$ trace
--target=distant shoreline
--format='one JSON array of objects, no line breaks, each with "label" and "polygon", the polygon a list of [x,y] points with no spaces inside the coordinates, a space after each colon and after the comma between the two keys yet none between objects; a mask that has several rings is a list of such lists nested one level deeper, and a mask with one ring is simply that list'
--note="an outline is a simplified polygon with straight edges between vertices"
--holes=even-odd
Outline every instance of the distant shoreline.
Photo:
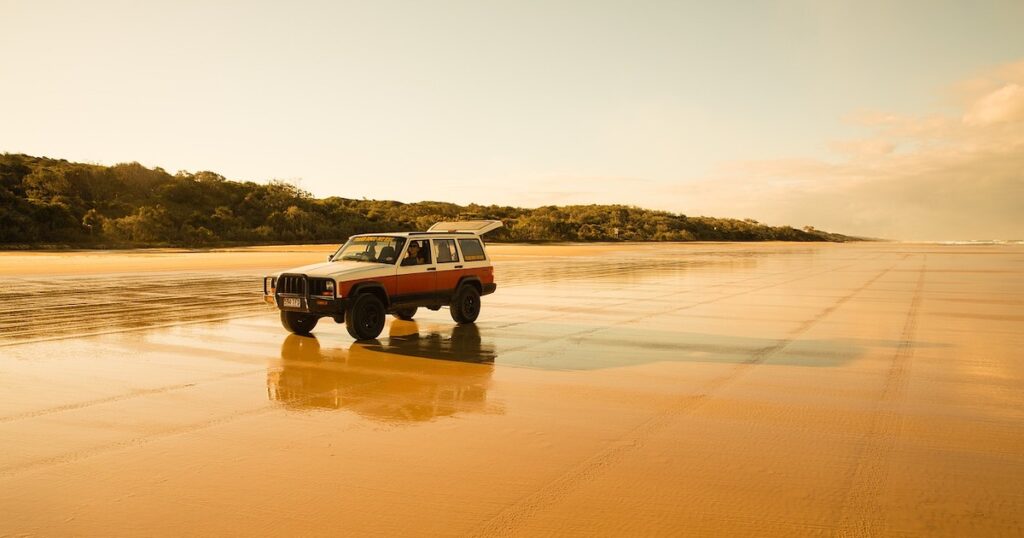
[{"label": "distant shoreline", "polygon": [[[323,261],[336,250],[338,243],[328,244],[243,246],[212,248],[169,248],[40,250],[0,251],[0,276],[19,278],[47,276],[74,276],[142,272],[251,272],[255,274]],[[815,249],[845,248],[840,244],[768,241],[762,242],[651,242],[580,243],[552,242],[542,244],[512,243],[488,243],[487,253],[496,264],[512,261],[527,261],[539,256],[575,258],[603,258],[623,256],[626,260],[637,254],[654,255],[701,255],[711,253],[746,253],[761,251],[803,251]],[[867,243],[850,243],[849,248]]]}]

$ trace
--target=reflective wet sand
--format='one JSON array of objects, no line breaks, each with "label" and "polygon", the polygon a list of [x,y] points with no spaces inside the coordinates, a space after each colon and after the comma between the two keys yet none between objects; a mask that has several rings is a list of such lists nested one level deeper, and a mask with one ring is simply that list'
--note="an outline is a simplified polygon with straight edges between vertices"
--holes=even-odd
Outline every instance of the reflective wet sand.
[{"label": "reflective wet sand", "polygon": [[257,297],[262,268],[320,260],[324,247],[250,249],[194,254],[162,252],[157,263],[128,254],[102,253],[96,265],[64,254],[0,255],[0,510],[0,535],[438,535],[955,536],[1020,535],[1024,530],[1024,361],[1024,246],[715,244],[492,247],[499,284],[475,326],[456,327],[445,312],[420,311],[415,322],[392,321],[378,341],[354,345],[342,326],[323,320],[311,338],[288,335]]}]

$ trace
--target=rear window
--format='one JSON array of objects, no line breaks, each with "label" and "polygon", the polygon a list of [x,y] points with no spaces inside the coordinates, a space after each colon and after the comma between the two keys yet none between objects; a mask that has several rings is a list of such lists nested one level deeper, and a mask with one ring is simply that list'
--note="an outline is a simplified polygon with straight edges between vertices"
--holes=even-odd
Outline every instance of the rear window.
[{"label": "rear window", "polygon": [[471,261],[481,261],[486,259],[482,245],[478,239],[459,239],[459,245],[463,255],[463,259],[468,262]]}]

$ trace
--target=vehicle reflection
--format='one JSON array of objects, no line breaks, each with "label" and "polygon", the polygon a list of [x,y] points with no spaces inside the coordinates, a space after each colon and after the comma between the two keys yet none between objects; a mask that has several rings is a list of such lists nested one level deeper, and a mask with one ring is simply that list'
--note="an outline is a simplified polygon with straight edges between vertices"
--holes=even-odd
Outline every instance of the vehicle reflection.
[{"label": "vehicle reflection", "polygon": [[468,412],[493,412],[495,407],[487,403],[487,391],[493,371],[494,347],[483,343],[478,328],[472,325],[454,327],[448,331],[421,332],[415,322],[393,322],[390,336],[382,342],[354,343],[348,349],[336,348],[323,349],[316,337],[289,335],[282,344],[280,367],[269,370],[267,380],[268,397],[293,410],[345,409],[377,421],[392,423],[423,421]]}]

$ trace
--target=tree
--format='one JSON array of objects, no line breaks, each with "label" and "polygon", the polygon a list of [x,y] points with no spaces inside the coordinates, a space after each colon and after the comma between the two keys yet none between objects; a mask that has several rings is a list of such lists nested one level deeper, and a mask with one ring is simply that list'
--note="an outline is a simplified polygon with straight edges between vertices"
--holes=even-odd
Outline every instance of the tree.
[{"label": "tree", "polygon": [[135,214],[124,219],[131,240],[136,242],[155,243],[173,241],[176,229],[167,211],[161,204],[155,207],[145,206],[139,208]]},{"label": "tree", "polygon": [[89,236],[92,237],[102,233],[105,217],[94,208],[87,211],[82,220],[82,224],[88,231]]},{"label": "tree", "polygon": [[64,175],[48,168],[43,168],[35,170],[23,179],[23,183],[25,187],[25,191],[29,199],[47,201],[56,196],[70,192],[71,186]]}]

